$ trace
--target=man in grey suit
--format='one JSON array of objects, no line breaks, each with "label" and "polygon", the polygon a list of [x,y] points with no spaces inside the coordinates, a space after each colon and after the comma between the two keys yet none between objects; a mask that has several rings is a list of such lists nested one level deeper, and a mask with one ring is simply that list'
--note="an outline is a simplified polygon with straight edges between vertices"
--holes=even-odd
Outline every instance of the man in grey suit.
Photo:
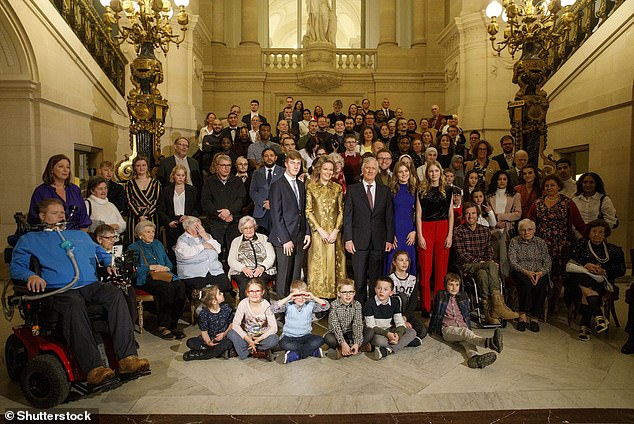
[{"label": "man in grey suit", "polygon": [[290,284],[292,280],[301,278],[301,272],[304,256],[304,252],[310,244],[310,231],[305,214],[306,196],[304,183],[297,178],[302,168],[302,159],[297,151],[291,151],[287,153],[285,164],[286,170],[282,177],[272,184],[269,194],[271,219],[271,229],[269,240],[275,249],[277,261],[276,289],[279,300],[288,294]]},{"label": "man in grey suit", "polygon": [[277,156],[274,150],[270,148],[266,148],[262,153],[263,166],[259,168],[253,173],[249,190],[251,199],[253,200],[254,206],[253,216],[258,224],[258,230],[263,233],[268,235],[271,229],[270,206],[269,196],[271,185],[283,176],[286,168],[276,165]]},{"label": "man in grey suit", "polygon": [[172,170],[176,164],[180,164],[184,166],[188,169],[187,183],[196,187],[199,192],[202,185],[201,174],[199,168],[198,162],[194,159],[187,156],[189,145],[189,140],[184,137],[179,137],[174,142],[174,155],[162,159],[159,165],[157,178],[161,182],[162,186],[166,186],[170,182],[169,180]]},{"label": "man in grey suit", "polygon": [[391,250],[394,237],[393,209],[392,200],[389,188],[376,182],[376,178],[379,167],[375,158],[369,157],[362,162],[362,171],[363,181],[349,186],[346,195],[344,209],[344,235],[345,248],[352,256],[352,262],[356,291],[356,299],[363,304],[366,300],[368,293],[367,287],[368,283],[372,284],[380,277],[385,253]]}]

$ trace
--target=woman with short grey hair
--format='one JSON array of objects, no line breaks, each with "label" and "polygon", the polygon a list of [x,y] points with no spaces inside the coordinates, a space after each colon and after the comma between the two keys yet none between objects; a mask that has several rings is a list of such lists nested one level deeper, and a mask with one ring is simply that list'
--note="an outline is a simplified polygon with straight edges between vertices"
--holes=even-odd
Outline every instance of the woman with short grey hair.
[{"label": "woman with short grey hair", "polygon": [[174,248],[176,256],[178,275],[187,288],[187,295],[191,296],[192,290],[198,290],[211,285],[217,285],[222,292],[227,293],[230,289],[228,278],[219,259],[221,244],[205,231],[199,218],[192,216],[188,216],[183,219],[182,224],[185,231],[178,239]]},{"label": "woman with short grey hair", "polygon": [[[519,222],[519,236],[514,237],[509,244],[508,254],[511,270],[511,277],[517,286],[519,309],[519,320],[516,329],[521,332],[525,331],[527,327],[533,332],[539,332],[538,318],[543,318],[544,306],[549,280],[548,275],[552,264],[545,241],[535,235],[536,223],[529,219],[524,219]],[[530,323],[527,322],[527,315],[530,315]]]},{"label": "woman with short grey hair", "polygon": [[230,278],[234,279],[238,283],[239,291],[239,295],[241,299],[245,299],[245,289],[250,279],[257,278],[261,280],[265,284],[272,280],[276,274],[275,263],[275,252],[273,247],[265,234],[256,233],[257,225],[254,218],[248,215],[241,218],[238,223],[238,228],[241,234],[232,241],[228,255],[229,273]]},{"label": "woman with short grey hair", "polygon": [[185,338],[184,333],[177,328],[178,321],[183,312],[185,300],[185,286],[172,271],[173,265],[168,256],[162,243],[155,239],[156,226],[152,221],[142,220],[135,226],[134,231],[139,240],[129,246],[129,250],[135,250],[139,252],[139,262],[137,266],[135,286],[151,294],[155,298],[157,306],[158,328],[158,335],[163,339]]}]

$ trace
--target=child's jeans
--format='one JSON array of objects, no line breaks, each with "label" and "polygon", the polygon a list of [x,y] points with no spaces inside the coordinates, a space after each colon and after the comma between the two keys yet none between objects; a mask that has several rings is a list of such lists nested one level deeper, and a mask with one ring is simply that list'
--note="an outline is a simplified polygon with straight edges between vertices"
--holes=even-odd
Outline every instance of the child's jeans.
[{"label": "child's jeans", "polygon": [[390,345],[387,337],[381,335],[375,334],[372,338],[372,345],[379,347],[390,347],[395,353],[405,347],[416,338],[416,331],[412,329],[406,329],[406,332],[399,338],[399,342],[394,345]]},{"label": "child's jeans", "polygon": [[[232,342],[237,354],[240,359],[246,359],[250,353],[247,342],[236,332],[234,330],[230,330],[227,336]],[[265,351],[274,347],[278,344],[279,340],[278,336],[276,334],[272,334],[258,343],[256,345],[258,351]]]},{"label": "child's jeans", "polygon": [[478,353],[476,345],[484,348],[486,339],[473,333],[469,328],[465,327],[448,326],[442,328],[443,339],[448,342],[453,343],[460,343],[464,348],[469,359]]},{"label": "child's jeans", "polygon": [[312,355],[311,354],[324,343],[323,337],[311,334],[307,334],[299,337],[282,336],[279,342],[281,348],[288,351],[293,351],[299,354],[301,360]]},{"label": "child's jeans", "polygon": [[219,342],[215,346],[211,347],[205,344],[205,343],[201,335],[193,338],[188,339],[186,343],[188,347],[192,350],[200,350],[204,348],[208,351],[210,358],[215,358],[221,356],[226,351],[233,347],[232,341],[226,336]]}]

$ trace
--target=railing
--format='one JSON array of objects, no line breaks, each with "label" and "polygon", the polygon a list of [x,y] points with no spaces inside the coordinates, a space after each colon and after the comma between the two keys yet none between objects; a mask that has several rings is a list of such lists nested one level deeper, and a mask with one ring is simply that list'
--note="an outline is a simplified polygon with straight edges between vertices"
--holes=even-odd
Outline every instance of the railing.
[{"label": "railing", "polygon": [[88,0],[50,0],[89,52],[122,96],[125,96],[125,66],[127,62],[121,50],[111,42],[102,21]]},{"label": "railing", "polygon": [[[296,70],[301,71],[303,68],[303,63],[304,49],[262,49],[264,69],[268,71],[278,71]],[[336,49],[335,65],[336,69],[345,70],[375,70],[376,62],[376,51],[369,49],[359,49],[355,50],[347,49]]]},{"label": "railing", "polygon": [[549,75],[554,74],[566,61],[608,18],[625,0],[581,0],[574,4],[573,9],[580,17],[576,26],[571,30],[567,41],[559,45],[555,45],[550,48],[548,52],[548,71]]}]

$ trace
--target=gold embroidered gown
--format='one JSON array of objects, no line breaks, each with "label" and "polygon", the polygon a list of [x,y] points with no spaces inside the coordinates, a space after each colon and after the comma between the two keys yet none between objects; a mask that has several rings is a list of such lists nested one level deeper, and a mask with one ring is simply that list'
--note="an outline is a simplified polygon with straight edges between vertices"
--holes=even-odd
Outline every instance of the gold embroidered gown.
[{"label": "gold embroidered gown", "polygon": [[[345,262],[345,255],[341,232],[344,212],[342,186],[332,181],[325,185],[318,180],[307,184],[306,214],[311,231],[311,243],[308,253],[308,263],[307,282],[309,289],[315,296],[323,298],[336,298],[336,282],[346,277]],[[316,229],[320,227],[330,234],[335,229],[339,230],[334,244],[324,243]]]}]

